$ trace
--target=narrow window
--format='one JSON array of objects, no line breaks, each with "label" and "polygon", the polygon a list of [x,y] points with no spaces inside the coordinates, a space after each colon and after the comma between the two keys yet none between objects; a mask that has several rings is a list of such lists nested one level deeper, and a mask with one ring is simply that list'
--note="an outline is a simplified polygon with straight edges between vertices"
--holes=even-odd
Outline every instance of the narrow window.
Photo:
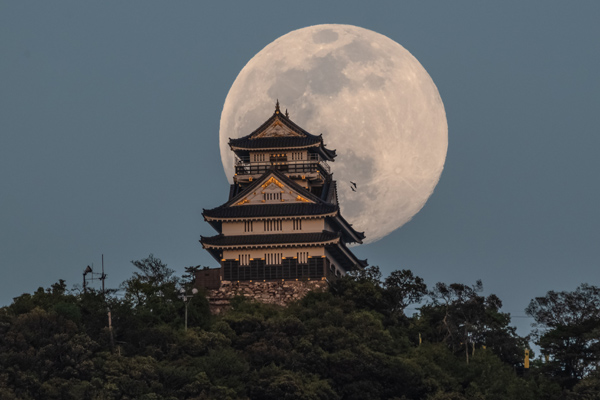
[{"label": "narrow window", "polygon": [[302,220],[300,219],[294,219],[293,222],[293,230],[301,230],[302,228]]},{"label": "narrow window", "polygon": [[248,254],[240,254],[239,257],[239,262],[240,266],[248,266],[250,263],[250,255]]},{"label": "narrow window", "polygon": [[266,265],[280,265],[282,261],[282,253],[266,253],[265,256]]},{"label": "narrow window", "polygon": [[298,263],[304,264],[308,262],[308,252],[299,252],[298,251],[297,256]]}]

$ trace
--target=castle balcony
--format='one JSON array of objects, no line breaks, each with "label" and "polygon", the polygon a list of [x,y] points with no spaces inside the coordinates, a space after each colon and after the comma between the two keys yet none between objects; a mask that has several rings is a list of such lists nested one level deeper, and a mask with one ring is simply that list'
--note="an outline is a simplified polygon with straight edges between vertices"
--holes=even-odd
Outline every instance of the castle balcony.
[{"label": "castle balcony", "polygon": [[293,280],[325,280],[332,281],[340,277],[339,271],[333,268],[329,260],[325,257],[309,257],[306,263],[299,263],[296,258],[285,258],[281,260],[281,264],[273,265],[268,265],[264,259],[251,259],[249,265],[240,265],[239,260],[227,259],[221,262],[221,271],[223,280],[232,281],[270,281]]},{"label": "castle balcony", "polygon": [[288,161],[286,157],[278,157],[266,162],[251,162],[249,157],[236,158],[235,163],[235,167],[236,181],[248,181],[250,177],[257,178],[269,170],[274,167],[289,176],[294,175],[303,176],[311,180],[316,180],[323,181],[325,177],[331,174],[331,169],[328,163],[320,158],[318,154],[309,154],[309,159],[300,161]]}]

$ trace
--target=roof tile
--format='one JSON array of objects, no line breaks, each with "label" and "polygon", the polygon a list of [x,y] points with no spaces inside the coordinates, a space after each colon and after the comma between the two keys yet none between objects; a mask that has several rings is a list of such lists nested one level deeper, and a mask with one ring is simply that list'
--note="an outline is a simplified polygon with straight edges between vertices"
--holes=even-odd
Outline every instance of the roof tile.
[{"label": "roof tile", "polygon": [[309,233],[283,234],[237,235],[239,236],[226,236],[222,234],[210,237],[201,237],[200,241],[203,245],[214,246],[234,246],[278,244],[297,243],[319,243],[331,241],[340,237],[338,233],[327,231],[321,231],[323,232]]}]

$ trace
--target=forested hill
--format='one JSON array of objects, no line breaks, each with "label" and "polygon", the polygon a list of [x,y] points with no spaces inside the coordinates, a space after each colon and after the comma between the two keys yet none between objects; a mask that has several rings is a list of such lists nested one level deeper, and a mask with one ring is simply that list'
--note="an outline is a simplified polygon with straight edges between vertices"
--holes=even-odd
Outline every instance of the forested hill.
[{"label": "forested hill", "polygon": [[[596,369],[600,348],[599,288],[582,284],[575,292],[549,292],[546,297],[533,299],[527,311],[540,325],[533,338],[545,354],[531,356],[530,368],[524,368],[524,355],[531,339],[519,337],[510,323],[510,316],[501,311],[502,301],[494,295],[481,296],[482,285],[438,284],[428,290],[422,280],[406,270],[396,271],[383,280],[377,267],[334,283],[329,292],[313,293],[285,308],[234,299],[231,310],[213,317],[201,292],[188,300],[188,331],[184,329],[185,306],[179,291],[190,287],[192,274],[179,278],[158,259],[151,256],[133,263],[139,270],[120,287],[124,293],[68,290],[64,281],[16,298],[11,305],[0,309],[0,399],[415,399],[448,400],[473,399],[599,399],[600,379]],[[111,311],[113,331],[108,329],[107,308]],[[419,310],[411,317],[404,316],[408,307]]]}]

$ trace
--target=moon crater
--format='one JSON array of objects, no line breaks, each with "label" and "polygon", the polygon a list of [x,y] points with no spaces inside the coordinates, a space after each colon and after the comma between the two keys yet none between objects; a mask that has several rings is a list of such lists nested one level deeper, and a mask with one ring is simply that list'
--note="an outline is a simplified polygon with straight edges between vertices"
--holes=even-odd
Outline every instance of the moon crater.
[{"label": "moon crater", "polygon": [[[233,155],[227,144],[229,139],[247,135],[261,125],[272,113],[275,100],[279,99],[283,108],[288,109],[292,120],[314,135],[322,133],[328,148],[337,149],[338,158],[331,165],[338,187],[343,216],[358,229],[366,232],[368,242],[376,241],[406,223],[423,207],[436,185],[442,172],[447,150],[448,132],[445,110],[437,88],[424,68],[405,48],[385,36],[356,26],[330,24],[313,26],[290,32],[268,45],[251,59],[238,75],[227,96],[221,117],[220,134],[221,159],[226,173],[231,182],[233,174]],[[351,190],[349,181],[357,183],[356,192]]]}]

